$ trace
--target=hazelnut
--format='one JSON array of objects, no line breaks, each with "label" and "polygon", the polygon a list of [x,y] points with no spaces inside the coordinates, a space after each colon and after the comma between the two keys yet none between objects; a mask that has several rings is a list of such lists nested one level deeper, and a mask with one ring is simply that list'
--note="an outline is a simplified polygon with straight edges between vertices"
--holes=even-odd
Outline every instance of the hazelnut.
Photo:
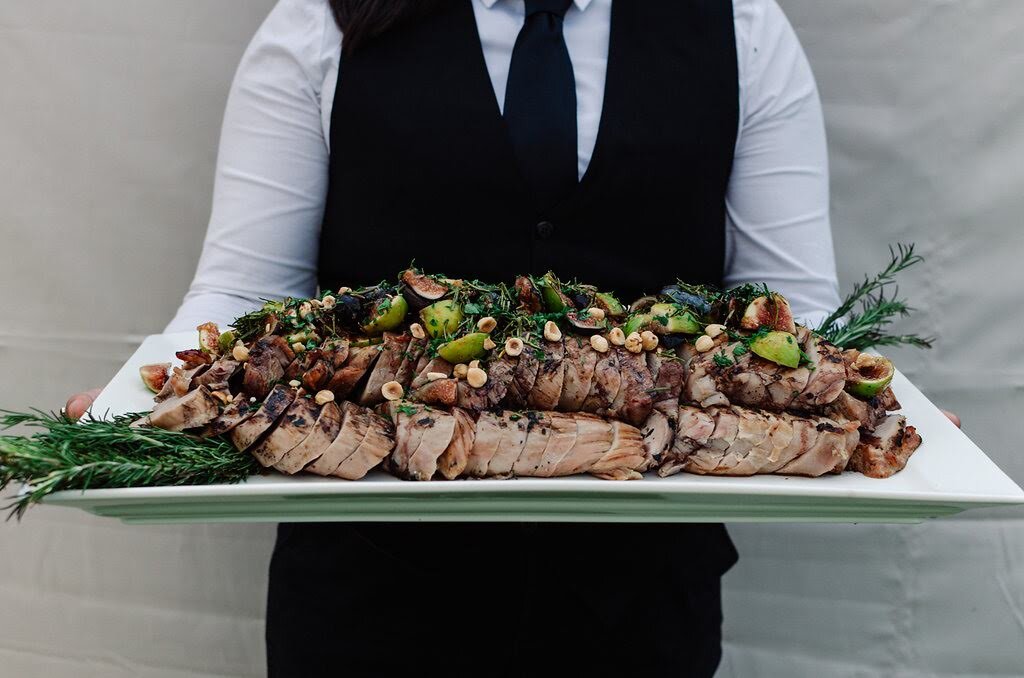
[{"label": "hazelnut", "polygon": [[495,342],[488,336],[485,340],[483,344],[483,348],[488,351],[493,350],[497,346]]},{"label": "hazelnut", "polygon": [[710,324],[706,326],[705,331],[706,335],[712,338],[714,338],[726,331],[725,325],[719,324]]},{"label": "hazelnut", "polygon": [[402,399],[404,396],[404,390],[400,382],[396,381],[389,381],[381,386],[381,392],[385,399],[391,401]]},{"label": "hazelnut", "polygon": [[352,291],[350,287],[344,286],[338,289],[337,293],[340,297],[340,295],[344,295]]},{"label": "hazelnut", "polygon": [[298,311],[299,317],[303,318],[303,319],[310,315],[313,311],[312,304],[308,301],[301,303]]},{"label": "hazelnut", "polygon": [[305,345],[300,342],[296,341],[291,346],[292,350],[296,353],[303,353],[306,349]]},{"label": "hazelnut", "polygon": [[657,335],[647,329],[640,334],[644,351],[651,351],[656,349],[659,343],[659,339]]},{"label": "hazelnut", "polygon": [[513,357],[519,356],[524,351],[524,343],[522,339],[517,337],[513,337],[506,340],[504,348],[506,354]]},{"label": "hazelnut", "polygon": [[469,368],[466,364],[461,363],[454,366],[453,375],[458,379],[465,379]]},{"label": "hazelnut", "polygon": [[497,324],[496,319],[490,316],[487,316],[480,319],[477,324],[477,327],[480,332],[489,333],[494,330]]},{"label": "hazelnut", "polygon": [[624,346],[630,353],[639,353],[643,351],[643,341],[639,332],[632,332],[626,339]]},{"label": "hazelnut", "polygon": [[324,405],[335,400],[335,395],[332,391],[328,390],[320,390],[315,396],[315,401],[317,405]]},{"label": "hazelnut", "polygon": [[545,323],[543,334],[545,338],[550,341],[560,341],[562,338],[562,333],[557,324],[553,321],[550,320]]},{"label": "hazelnut", "polygon": [[436,381],[442,379],[446,379],[448,375],[444,373],[440,372],[428,372],[426,376],[428,381]]},{"label": "hazelnut", "polygon": [[409,328],[412,336],[417,339],[424,339],[426,335],[425,331],[422,325],[418,323],[412,323]]},{"label": "hazelnut", "polygon": [[606,319],[606,313],[604,309],[597,307],[591,307],[585,312],[588,317],[600,321]]},{"label": "hazelnut", "polygon": [[702,335],[696,340],[695,345],[696,350],[703,353],[708,351],[715,347],[715,341],[708,335]]},{"label": "hazelnut", "polygon": [[618,346],[622,346],[625,345],[626,337],[622,329],[618,327],[614,327],[608,334],[608,338],[611,343]]},{"label": "hazelnut", "polygon": [[467,376],[467,381],[469,385],[475,388],[481,388],[487,381],[487,373],[478,367],[473,367],[468,369]]},{"label": "hazelnut", "polygon": [[323,298],[322,303],[323,308],[329,311],[333,309],[336,305],[336,298],[332,295],[328,295]]},{"label": "hazelnut", "polygon": [[301,381],[300,381],[296,379],[292,379],[294,380],[289,381],[289,386],[293,388],[297,388],[301,386]]},{"label": "hazelnut", "polygon": [[471,361],[468,363],[468,368],[471,369],[475,368],[479,368],[480,364],[480,359],[476,359]]},{"label": "hazelnut", "polygon": [[594,350],[600,353],[606,353],[609,349],[609,343],[607,339],[601,335],[595,334],[590,337],[590,344]]},{"label": "hazelnut", "polygon": [[232,350],[232,357],[236,360],[240,362],[246,362],[249,358],[249,349],[243,345],[235,345]]}]

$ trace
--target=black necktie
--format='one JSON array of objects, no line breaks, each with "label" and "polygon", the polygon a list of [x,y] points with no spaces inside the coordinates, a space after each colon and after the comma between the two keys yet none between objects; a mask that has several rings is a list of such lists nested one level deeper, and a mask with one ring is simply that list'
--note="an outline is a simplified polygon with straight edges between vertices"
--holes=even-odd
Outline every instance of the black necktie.
[{"label": "black necktie", "polygon": [[521,170],[537,196],[541,210],[548,210],[569,195],[578,182],[576,100],[574,74],[563,34],[563,18],[573,0],[526,0],[526,19],[514,46],[507,83],[504,114],[515,154]]}]

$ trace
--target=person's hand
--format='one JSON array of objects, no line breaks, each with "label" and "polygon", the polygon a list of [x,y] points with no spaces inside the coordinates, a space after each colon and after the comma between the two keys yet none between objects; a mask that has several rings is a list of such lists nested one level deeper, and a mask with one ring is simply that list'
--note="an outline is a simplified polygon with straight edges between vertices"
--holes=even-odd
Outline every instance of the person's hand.
[{"label": "person's hand", "polygon": [[960,417],[956,414],[950,411],[942,409],[944,410],[941,410],[946,417],[959,428],[961,427],[961,422]]},{"label": "person's hand", "polygon": [[85,413],[102,391],[101,387],[72,395],[68,400],[65,406],[65,414],[70,418],[74,420],[78,419]]}]

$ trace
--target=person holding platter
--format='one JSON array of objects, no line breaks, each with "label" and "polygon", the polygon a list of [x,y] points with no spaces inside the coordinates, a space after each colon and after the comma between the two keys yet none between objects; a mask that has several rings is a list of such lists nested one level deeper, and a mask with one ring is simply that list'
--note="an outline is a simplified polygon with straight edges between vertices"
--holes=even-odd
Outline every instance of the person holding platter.
[{"label": "person holding platter", "polygon": [[[251,43],[234,78],[222,129],[211,220],[195,279],[168,331],[186,330],[212,318],[226,323],[266,298],[307,297],[322,289],[372,284],[415,261],[418,266],[455,277],[510,281],[516,273],[557,271],[634,299],[673,278],[719,286],[761,281],[785,294],[797,316],[812,327],[840,303],[829,221],[827,157],[821,107],[813,75],[792,28],[773,0],[279,0]],[[721,658],[720,578],[737,560],[723,525],[536,524],[531,523],[283,523],[272,557],[267,612],[267,659],[269,676],[565,675],[712,676]],[[65,411],[78,417],[96,396],[96,390],[71,397]]]}]

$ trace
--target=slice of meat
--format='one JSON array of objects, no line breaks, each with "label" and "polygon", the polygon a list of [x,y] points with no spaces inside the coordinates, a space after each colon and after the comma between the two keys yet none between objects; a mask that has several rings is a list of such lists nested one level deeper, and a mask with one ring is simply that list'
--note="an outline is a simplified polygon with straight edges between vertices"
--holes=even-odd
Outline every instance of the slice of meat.
[{"label": "slice of meat", "polygon": [[442,476],[449,480],[453,480],[462,474],[467,466],[470,452],[474,444],[476,430],[475,423],[471,415],[465,410],[458,408],[454,408],[451,413],[455,420],[455,429],[450,443],[438,460],[438,470]]},{"label": "slice of meat", "polygon": [[615,436],[611,423],[603,418],[585,413],[573,413],[573,418],[577,426],[576,437],[573,446],[569,451],[556,465],[551,474],[553,476],[564,476],[584,473],[596,463],[611,449]]},{"label": "slice of meat", "polygon": [[203,372],[197,376],[194,376],[190,384],[190,388],[195,388],[199,386],[206,386],[211,392],[225,390],[229,389],[229,382],[234,375],[242,368],[242,363],[229,358],[222,358],[215,361]]},{"label": "slice of meat", "polygon": [[151,413],[143,421],[148,424],[169,431],[181,431],[203,426],[214,420],[219,414],[219,403],[204,385],[181,396],[171,397],[156,405]]},{"label": "slice of meat", "polygon": [[[739,431],[739,417],[733,412],[726,408],[715,408],[712,415],[716,425],[704,445],[694,450],[685,460],[683,468],[689,472],[701,474],[712,474],[717,468],[733,443]],[[681,411],[681,421],[683,415]]]},{"label": "slice of meat", "polygon": [[245,365],[245,372],[243,378],[243,392],[260,400],[264,399],[276,383],[283,378],[286,369],[296,357],[294,352],[283,337],[276,335],[267,335],[257,340],[249,350],[249,358]]},{"label": "slice of meat", "polygon": [[666,351],[660,349],[646,353],[648,367],[654,380],[654,387],[652,391],[652,399],[655,403],[663,401],[678,401],[686,380],[687,371],[683,360]]},{"label": "slice of meat", "polygon": [[154,401],[159,403],[169,398],[182,396],[189,392],[193,388],[193,380],[197,377],[201,376],[211,366],[208,364],[203,364],[190,368],[174,367],[171,374],[160,391],[154,396]]},{"label": "slice of meat", "polygon": [[767,394],[771,409],[780,410],[789,409],[794,401],[800,394],[806,386],[811,373],[806,367],[789,368],[766,361],[762,361],[767,389]]},{"label": "slice of meat", "polygon": [[777,470],[776,474],[791,475],[802,475],[816,477],[832,471],[838,466],[845,467],[857,443],[857,437],[851,438],[849,434],[856,431],[856,422],[846,425],[853,428],[848,428],[832,420],[822,417],[812,417],[812,421],[818,434],[817,439],[811,447]]},{"label": "slice of meat", "polygon": [[329,354],[324,354],[306,370],[301,375],[300,380],[304,388],[311,393],[315,393],[321,390],[328,385],[334,373],[333,360]]},{"label": "slice of meat", "polygon": [[577,427],[576,420],[573,415],[554,412],[550,414],[550,432],[547,438],[547,444],[541,456],[541,461],[537,467],[525,475],[541,477],[552,477],[558,465],[570,452],[575,445],[577,436]]},{"label": "slice of meat", "polygon": [[237,449],[244,451],[256,442],[284,413],[295,399],[296,391],[284,385],[278,385],[273,388],[257,411],[247,419],[236,426],[230,433],[231,440]]},{"label": "slice of meat", "polygon": [[417,339],[409,335],[409,340],[402,357],[402,361],[395,375],[395,380],[402,384],[406,391],[409,391],[412,381],[418,375],[416,368],[421,356],[423,355],[428,345],[428,339]]},{"label": "slice of meat", "polygon": [[333,441],[321,455],[307,466],[305,470],[324,476],[332,475],[340,465],[352,455],[362,442],[366,435],[369,427],[368,411],[348,401],[341,403],[341,411],[342,419],[338,434]]},{"label": "slice of meat", "polygon": [[807,385],[793,403],[794,407],[808,409],[818,408],[827,405],[836,399],[843,390],[846,382],[846,367],[842,355],[836,347],[822,337],[816,335],[801,326],[798,330],[798,338],[804,352],[810,360],[811,370]]},{"label": "slice of meat", "polygon": [[[519,409],[527,407],[529,395],[535,383],[540,363],[534,349],[527,343],[522,352],[518,357],[512,380],[508,386],[505,402],[506,406],[511,409]],[[524,343],[533,341],[528,334],[524,339]]]},{"label": "slice of meat", "polygon": [[487,473],[488,465],[498,448],[504,429],[507,425],[500,416],[492,412],[481,412],[476,422],[474,443],[470,450],[464,471],[465,475],[472,477],[484,477]]},{"label": "slice of meat", "polygon": [[239,393],[224,409],[219,415],[204,428],[200,435],[204,437],[211,437],[225,434],[250,417],[259,409],[261,403],[254,401],[243,393]]},{"label": "slice of meat", "polygon": [[359,404],[365,407],[375,405],[385,400],[381,390],[384,384],[395,380],[404,361],[406,352],[411,340],[411,335],[405,334],[396,334],[389,332],[383,332],[383,347],[379,358],[369,376],[365,387],[358,400]]},{"label": "slice of meat", "polygon": [[642,435],[637,428],[620,421],[610,421],[614,439],[611,448],[587,471],[596,477],[608,480],[629,480],[642,478],[642,474],[639,469],[648,467],[650,461],[644,448]]},{"label": "slice of meat", "polygon": [[432,373],[438,373],[450,376],[453,371],[453,365],[439,356],[433,358],[424,363],[422,356],[418,362],[418,367],[417,372],[410,385],[410,388],[413,392],[426,384],[430,381],[428,375]]},{"label": "slice of meat", "polygon": [[393,450],[395,446],[394,429],[390,421],[373,412],[366,412],[368,423],[366,435],[355,451],[333,472],[334,476],[348,480],[357,480],[362,478],[370,471],[379,465]]},{"label": "slice of meat", "polygon": [[789,423],[792,431],[787,445],[783,434],[777,439],[773,436],[773,458],[761,468],[761,473],[774,473],[814,446],[818,440],[819,433],[816,427],[816,422],[806,417],[786,414],[779,417]]},{"label": "slice of meat", "polygon": [[287,381],[296,380],[300,380],[303,374],[322,358],[322,352],[318,349],[312,350],[308,350],[298,355],[290,364],[285,367],[284,373],[282,380]]},{"label": "slice of meat", "polygon": [[274,466],[290,451],[304,440],[312,430],[319,413],[319,408],[312,400],[305,397],[298,397],[292,403],[268,434],[250,449],[251,454],[265,467]]},{"label": "slice of meat", "polygon": [[731,410],[738,418],[738,425],[736,437],[714,472],[717,475],[746,476],[755,475],[769,457],[773,448],[770,436],[772,422],[777,418],[772,414],[734,406]]},{"label": "slice of meat", "polygon": [[583,404],[583,411],[604,415],[613,403],[620,389],[621,381],[617,351],[609,350],[599,356],[596,362],[594,375],[590,391]]},{"label": "slice of meat", "polygon": [[908,426],[903,415],[889,415],[875,427],[874,433],[868,434],[861,434],[859,442],[851,456],[847,469],[875,478],[887,478],[902,470],[907,464],[910,457],[923,441],[913,426]]},{"label": "slice of meat", "polygon": [[541,344],[544,355],[541,361],[533,387],[529,393],[528,400],[528,405],[532,408],[543,411],[555,409],[559,403],[564,379],[564,345],[562,340],[554,341],[543,340]]},{"label": "slice of meat", "polygon": [[380,346],[372,345],[371,346],[351,347],[347,358],[344,364],[335,371],[326,389],[333,391],[338,400],[344,400],[354,390],[368,370],[372,367],[380,355]]},{"label": "slice of meat", "polygon": [[620,388],[608,410],[608,416],[622,420],[635,426],[640,426],[645,422],[653,407],[652,390],[655,385],[648,368],[644,353],[632,353],[620,346],[614,349],[618,355],[620,378]]},{"label": "slice of meat", "polygon": [[505,397],[512,381],[517,363],[516,359],[510,356],[505,355],[487,366],[487,380],[483,386],[475,388],[464,381],[459,381],[457,400],[459,407],[477,412],[496,407]]},{"label": "slice of meat", "polygon": [[599,354],[593,349],[588,340],[576,335],[565,337],[564,346],[564,375],[561,395],[558,404],[558,410],[569,412],[576,412],[580,411],[586,398],[590,391],[595,369]]},{"label": "slice of meat", "polygon": [[340,430],[342,417],[340,408],[334,402],[328,402],[322,407],[309,435],[297,445],[286,453],[275,465],[276,469],[287,474],[294,474],[300,471],[308,464],[321,456],[336,438]]},{"label": "slice of meat", "polygon": [[410,400],[428,405],[433,405],[449,407],[455,405],[459,400],[460,389],[470,387],[454,378],[447,378],[427,382],[409,396]]},{"label": "slice of meat", "polygon": [[534,474],[541,464],[542,458],[552,431],[551,417],[548,413],[533,411],[528,411],[524,413],[527,419],[527,436],[525,444],[519,457],[513,464],[512,473],[517,476],[529,476]]},{"label": "slice of meat", "polygon": [[[435,409],[429,409],[410,417],[407,427],[421,429],[418,444],[409,456],[405,477],[410,480],[425,481],[431,480],[438,469],[438,461],[451,442],[455,432],[455,417],[451,414]],[[402,430],[398,428],[397,435],[402,436]]]},{"label": "slice of meat", "polygon": [[502,436],[495,453],[489,461],[486,475],[494,477],[504,477],[511,474],[513,466],[522,453],[527,441],[529,420],[522,413],[506,410],[501,414]]},{"label": "slice of meat", "polygon": [[878,423],[882,422],[886,417],[886,411],[883,400],[877,396],[868,400],[861,400],[844,391],[843,390],[833,402],[828,405],[825,411],[826,416],[837,420],[856,421],[863,430],[872,431]]},{"label": "slice of meat", "polygon": [[641,433],[647,453],[657,462],[661,461],[663,455],[670,450],[675,438],[675,430],[668,417],[661,411],[654,408],[641,428]]}]

